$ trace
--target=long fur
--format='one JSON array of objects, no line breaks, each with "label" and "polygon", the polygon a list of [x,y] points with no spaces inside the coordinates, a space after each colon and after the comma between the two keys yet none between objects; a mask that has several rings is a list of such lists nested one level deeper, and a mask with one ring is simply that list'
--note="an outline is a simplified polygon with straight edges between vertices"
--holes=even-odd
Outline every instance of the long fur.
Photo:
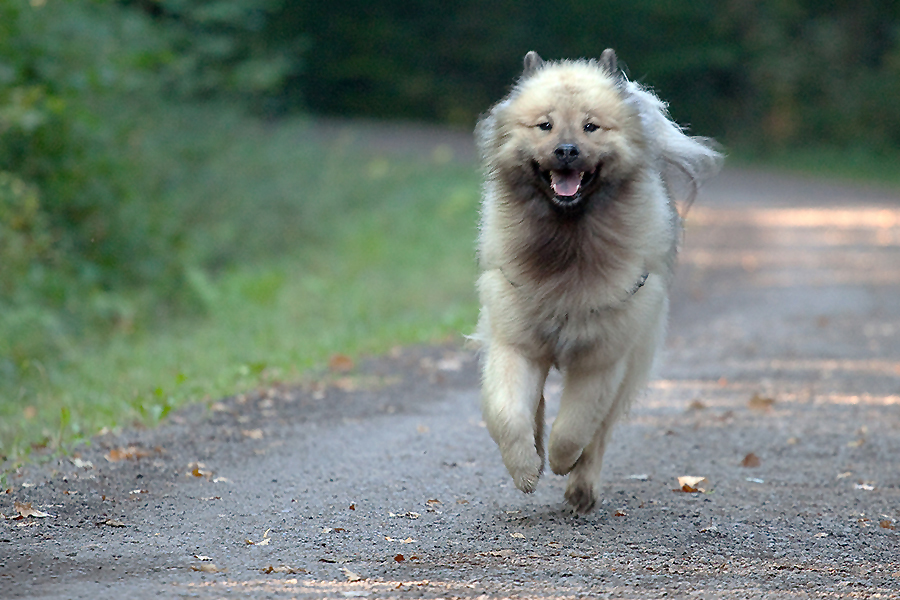
[{"label": "long fur", "polygon": [[479,121],[476,135],[485,171],[479,251],[481,270],[478,286],[482,309],[475,337],[484,345],[482,405],[485,422],[518,489],[533,492],[545,464],[543,384],[551,367],[559,368],[564,378],[564,392],[546,447],[552,471],[569,476],[565,497],[576,511],[589,512],[596,502],[603,454],[613,425],[647,381],[665,330],[669,287],[682,224],[672,197],[677,188],[687,185],[684,203],[688,207],[701,182],[719,170],[723,158],[709,139],[689,137],[669,117],[664,103],[648,90],[626,79],[616,66],[616,55],[609,49],[597,60],[545,62],[533,51],[526,56],[524,72],[512,90]]}]

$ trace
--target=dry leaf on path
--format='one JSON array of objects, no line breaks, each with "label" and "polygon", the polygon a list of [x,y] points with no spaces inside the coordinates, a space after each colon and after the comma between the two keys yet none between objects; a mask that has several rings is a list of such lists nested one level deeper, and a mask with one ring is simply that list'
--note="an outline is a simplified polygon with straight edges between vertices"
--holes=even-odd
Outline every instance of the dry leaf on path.
[{"label": "dry leaf on path", "polygon": [[881,520],[879,523],[880,527],[883,528],[891,530],[895,530],[896,528],[892,521],[887,519],[885,520]]},{"label": "dry leaf on path", "polygon": [[691,493],[706,492],[709,485],[708,481],[705,477],[697,476],[681,476],[677,478],[679,487],[678,489],[674,489],[673,491],[678,492]]},{"label": "dry leaf on path", "polygon": [[764,411],[770,409],[774,405],[775,401],[773,398],[761,396],[759,393],[755,393],[748,402],[748,407],[754,410],[759,410]]},{"label": "dry leaf on path", "polygon": [[706,409],[707,407],[702,401],[698,399],[694,399],[688,406],[688,411],[698,411]]},{"label": "dry leaf on path", "polygon": [[214,476],[214,472],[206,467],[208,466],[201,462],[193,462],[188,465],[189,472],[185,475],[191,476],[198,477],[203,477],[209,480]]},{"label": "dry leaf on path", "polygon": [[399,562],[403,562],[405,559],[403,555],[402,554],[398,554],[393,557],[394,561]]},{"label": "dry leaf on path", "polygon": [[268,536],[271,529],[267,529],[264,533],[263,539],[258,542],[255,542],[248,538],[245,539],[245,543],[248,545],[257,546],[264,546],[268,545],[271,539]]},{"label": "dry leaf on path", "polygon": [[397,514],[389,512],[389,517],[394,518],[401,518],[418,519],[421,514],[409,511],[408,512]]},{"label": "dry leaf on path", "polygon": [[115,448],[111,449],[105,456],[106,460],[110,462],[117,462],[123,460],[132,460],[150,456],[151,452],[133,445],[132,446]]},{"label": "dry leaf on path", "polygon": [[524,539],[525,537],[525,535],[521,533],[517,532],[514,532],[510,534],[512,538]]},{"label": "dry leaf on path", "polygon": [[264,437],[264,433],[262,429],[256,428],[258,429],[246,430],[242,430],[241,434],[245,437],[256,440],[260,440]]},{"label": "dry leaf on path", "polygon": [[747,454],[741,462],[741,466],[745,468],[755,468],[761,466],[761,461],[758,456],[751,452]]},{"label": "dry leaf on path", "polygon": [[19,518],[25,518],[29,517],[40,518],[52,517],[53,515],[33,508],[31,502],[23,503],[14,500],[14,507],[19,516],[20,517],[13,517],[14,519]]},{"label": "dry leaf on path", "polygon": [[334,354],[329,360],[328,367],[331,372],[347,372],[352,371],[355,367],[354,361],[348,356],[344,354]]},{"label": "dry leaf on path", "polygon": [[296,568],[285,565],[274,566],[269,564],[268,566],[261,568],[260,571],[265,574],[281,573],[290,574],[304,574],[309,572],[304,569],[300,568]]},{"label": "dry leaf on path", "polygon": [[214,573],[225,572],[225,569],[219,569],[215,564],[209,563],[205,563],[200,565],[191,565],[191,570],[199,572],[210,573]]},{"label": "dry leaf on path", "polygon": [[348,581],[353,582],[360,581],[365,578],[347,568],[341,568],[344,574]]},{"label": "dry leaf on path", "polygon": [[111,518],[96,524],[100,525],[104,525],[117,528],[122,528],[126,527],[126,523]]},{"label": "dry leaf on path", "polygon": [[621,509],[615,511],[614,516],[621,517],[627,516],[627,512],[625,510]]}]

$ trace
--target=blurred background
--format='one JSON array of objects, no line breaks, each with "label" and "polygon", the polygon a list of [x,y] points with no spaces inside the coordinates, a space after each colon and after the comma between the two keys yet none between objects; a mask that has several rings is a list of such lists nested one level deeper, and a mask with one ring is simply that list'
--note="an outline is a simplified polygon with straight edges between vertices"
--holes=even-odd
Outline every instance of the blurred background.
[{"label": "blurred background", "polygon": [[38,447],[58,448],[106,427],[155,422],[184,401],[208,399],[269,382],[296,382],[331,356],[385,351],[395,344],[433,341],[471,331],[477,312],[472,288],[479,180],[467,139],[477,117],[508,90],[528,49],[546,58],[593,57],[613,46],[630,77],[654,88],[692,133],[716,137],[725,144],[734,164],[772,165],[896,183],[900,141],[900,6],[896,0],[692,0],[601,0],[548,4],[526,1],[348,0],[339,4],[282,0],[0,0],[0,459],[16,461]]}]

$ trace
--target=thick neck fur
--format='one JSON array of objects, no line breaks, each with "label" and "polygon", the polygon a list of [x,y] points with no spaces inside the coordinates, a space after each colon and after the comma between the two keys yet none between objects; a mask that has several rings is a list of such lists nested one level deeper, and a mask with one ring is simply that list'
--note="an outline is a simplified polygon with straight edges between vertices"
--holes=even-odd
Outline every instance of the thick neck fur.
[{"label": "thick neck fur", "polygon": [[554,288],[574,279],[583,285],[597,284],[629,287],[629,279],[638,277],[645,269],[645,260],[640,251],[645,248],[646,235],[654,233],[652,212],[648,222],[642,222],[639,215],[647,213],[640,209],[641,197],[635,191],[641,184],[632,180],[605,183],[574,209],[563,209],[554,205],[542,192],[523,182],[504,181],[494,189],[492,207],[485,213],[483,226],[492,230],[491,235],[482,237],[482,257],[485,268],[500,268],[513,285],[530,287],[534,291]]}]

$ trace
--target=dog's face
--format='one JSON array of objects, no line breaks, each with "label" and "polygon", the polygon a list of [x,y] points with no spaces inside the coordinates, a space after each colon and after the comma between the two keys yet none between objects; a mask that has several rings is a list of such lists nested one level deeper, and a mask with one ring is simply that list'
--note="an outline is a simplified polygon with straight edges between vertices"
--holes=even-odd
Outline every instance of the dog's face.
[{"label": "dog's face", "polygon": [[488,118],[493,119],[482,145],[485,157],[500,175],[521,185],[530,186],[559,209],[566,210],[580,206],[602,187],[622,180],[637,169],[643,153],[643,133],[638,112],[627,100],[614,66],[602,62],[544,63],[533,53],[526,58],[526,71],[516,88],[507,99],[496,106]]}]

